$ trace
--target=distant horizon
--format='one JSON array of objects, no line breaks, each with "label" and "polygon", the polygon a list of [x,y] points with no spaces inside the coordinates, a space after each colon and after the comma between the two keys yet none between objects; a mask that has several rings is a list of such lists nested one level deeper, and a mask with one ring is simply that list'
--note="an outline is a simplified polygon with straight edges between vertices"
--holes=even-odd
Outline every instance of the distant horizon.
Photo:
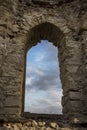
[{"label": "distant horizon", "polygon": [[62,87],[60,77],[60,73],[58,57],[58,49],[51,43],[46,40],[40,40],[42,41],[35,46],[30,49],[27,53],[26,71],[26,75],[25,90],[25,107],[24,111],[27,112],[33,113],[48,114],[62,114],[62,107],[61,103],[62,91]]}]

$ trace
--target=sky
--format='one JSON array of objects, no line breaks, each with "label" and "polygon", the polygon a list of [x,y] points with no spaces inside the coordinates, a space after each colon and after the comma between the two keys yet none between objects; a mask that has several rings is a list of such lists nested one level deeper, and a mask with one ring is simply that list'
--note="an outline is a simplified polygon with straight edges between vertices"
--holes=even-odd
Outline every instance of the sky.
[{"label": "sky", "polygon": [[26,69],[26,74],[25,91],[25,108],[24,110],[25,112],[50,114],[61,114],[62,112],[61,98],[62,96],[62,87],[60,77],[60,73],[58,57],[58,49],[51,43],[46,40],[41,40],[41,42],[37,44],[37,45],[33,47],[27,52]]}]

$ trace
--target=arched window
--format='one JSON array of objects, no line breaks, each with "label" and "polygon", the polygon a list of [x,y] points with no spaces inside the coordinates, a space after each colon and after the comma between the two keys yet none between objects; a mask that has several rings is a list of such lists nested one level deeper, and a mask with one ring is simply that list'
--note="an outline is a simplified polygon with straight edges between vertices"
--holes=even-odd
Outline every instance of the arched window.
[{"label": "arched window", "polygon": [[59,59],[58,58],[58,51],[57,47],[56,47],[50,42],[46,40],[41,40],[37,45],[33,47],[27,52],[26,69],[25,89],[25,107],[24,111],[26,112],[35,113],[42,114],[40,113],[47,114],[61,114],[62,112],[61,98],[62,96],[62,87],[60,77]]},{"label": "arched window", "polygon": [[[64,38],[64,35],[60,29],[54,25],[50,23],[46,22],[46,23],[42,23],[42,24],[40,24],[30,29],[28,35],[27,35],[28,37],[27,37],[27,43],[26,43],[26,46],[25,46],[26,48],[25,48],[25,52],[26,52],[26,60],[25,59],[24,84],[23,84],[23,89],[22,90],[23,90],[23,97],[22,96],[23,106],[22,106],[22,113],[25,116],[26,115],[29,113],[29,115],[28,116],[32,115],[30,113],[38,113],[39,114],[39,113],[48,113],[49,114],[49,113],[51,114],[54,113],[54,111],[48,111],[48,110],[46,110],[45,109],[42,111],[42,109],[39,108],[40,111],[39,111],[39,113],[38,112],[37,110],[38,110],[38,107],[39,105],[38,104],[36,105],[36,101],[35,101],[36,99],[35,100],[31,100],[30,97],[27,97],[28,94],[30,96],[33,97],[33,95],[32,96],[30,91],[31,91],[31,88],[34,88],[40,90],[40,89],[37,88],[41,88],[42,87],[43,88],[42,86],[38,87],[38,81],[40,84],[42,83],[45,87],[43,87],[46,88],[48,86],[46,85],[48,83],[48,81],[51,81],[51,78],[52,78],[53,81],[55,74],[59,74],[59,77],[60,77],[61,81],[60,80],[57,81],[57,87],[59,83],[58,83],[59,81],[62,82],[62,85],[61,88],[63,88],[63,96],[62,96],[62,103],[59,103],[59,104],[62,104],[60,108],[61,108],[61,110],[56,109],[56,108],[58,108],[58,101],[59,101],[59,97],[58,96],[59,95],[59,91],[56,91],[56,97],[57,97],[57,99],[55,99],[55,103],[53,104],[53,109],[55,108],[55,113],[57,114],[58,112],[59,114],[63,112],[63,113],[67,113],[68,112],[68,110],[70,108],[66,109],[68,106],[67,106],[67,102],[65,101],[66,100],[66,94],[67,94],[68,90],[66,87],[67,86],[67,83],[66,80],[67,80],[67,76],[66,76],[66,63],[65,62],[66,62],[65,57],[66,55],[65,54],[67,53],[65,51],[67,50],[65,48],[66,48],[66,44],[65,44],[65,38]],[[60,71],[59,71],[59,69],[57,68],[57,71],[55,72],[53,70],[55,70],[55,67],[51,64],[51,66],[50,67],[47,65],[46,68],[50,68],[50,70],[52,70],[53,72],[49,71],[49,73],[52,73],[52,75],[50,76],[50,74],[49,74],[49,76],[48,76],[48,81],[47,81],[47,78],[43,84],[42,81],[44,81],[44,78],[46,78],[46,76],[42,77],[42,75],[41,76],[39,76],[39,78],[37,78],[38,77],[38,75],[36,76],[36,78],[34,77],[36,74],[32,74],[34,76],[31,78],[29,77],[29,80],[28,81],[26,77],[28,77],[30,75],[31,70],[29,70],[29,73],[27,73],[28,72],[26,66],[27,66],[26,63],[28,63],[28,53],[29,55],[32,55],[30,54],[31,51],[32,50],[34,49],[34,46],[35,48],[38,48],[38,46],[40,46],[41,45],[44,48],[47,45],[47,46],[52,46],[52,48],[55,48],[56,50],[54,52],[56,52],[56,61],[57,61],[57,67],[58,67],[59,64]],[[49,55],[48,53],[47,50],[44,50],[41,54],[39,54],[40,57],[39,58],[36,57],[36,59],[41,59],[42,57],[44,57],[44,53],[46,53],[47,52],[47,54]],[[39,95],[37,95],[38,93],[41,94],[42,91],[41,92],[40,91],[37,91],[37,93],[34,94],[35,97],[38,97]],[[47,99],[49,97],[47,96],[46,92],[48,92],[46,91],[45,93],[43,93],[45,99]],[[29,106],[29,109],[28,109],[28,105],[34,106],[34,109],[36,109],[37,108],[37,110],[35,110],[33,111],[32,107]],[[50,97],[51,100],[50,101],[53,101],[52,95],[50,94],[49,95],[51,95]],[[40,98],[38,98],[38,103],[40,102],[41,103],[43,104],[41,101],[41,100],[39,101]],[[38,65],[36,65],[36,63],[33,63],[33,65],[35,65],[36,67],[38,67]],[[33,85],[32,85],[33,87],[31,87],[31,85],[28,84],[32,82]],[[53,56],[52,55],[50,57],[51,60],[53,59]],[[35,67],[33,67],[33,71],[35,72],[36,70],[35,70]],[[52,83],[50,87],[53,88],[52,85],[54,83],[54,81]],[[44,73],[42,72],[41,68],[39,70],[41,72],[41,74]],[[35,51],[33,51],[33,56],[35,54]],[[51,91],[51,89],[49,89],[49,93],[50,91],[53,93],[53,91]],[[38,50],[38,53],[39,53],[40,49],[37,49]],[[62,106],[63,106],[63,111],[62,111]],[[29,66],[32,67],[30,66],[30,62],[29,62]],[[45,74],[48,74],[48,72],[45,73]],[[36,82],[32,82],[33,81],[35,80]],[[43,78],[39,80],[39,78]],[[46,59],[47,55],[45,56]],[[48,58],[48,61],[49,61],[49,58]],[[58,79],[58,76],[57,76],[57,79]],[[40,116],[40,115],[37,115],[37,116]],[[51,50],[52,53],[53,51]],[[56,86],[55,84],[54,87]],[[28,88],[31,87],[30,89]],[[31,57],[31,59],[33,58]],[[42,64],[42,62],[40,64]],[[50,67],[52,67],[51,69]],[[51,76],[53,76],[53,77],[51,77]],[[60,94],[61,96],[62,94]],[[46,106],[46,104],[44,106]],[[55,106],[54,104],[56,104]],[[29,87],[26,86],[29,86]],[[48,105],[51,106],[51,105]],[[52,107],[49,107],[52,108]],[[60,72],[60,74],[59,73]],[[34,93],[34,91],[33,92]],[[52,104],[52,102],[51,103]],[[42,106],[43,107],[43,105]]]}]

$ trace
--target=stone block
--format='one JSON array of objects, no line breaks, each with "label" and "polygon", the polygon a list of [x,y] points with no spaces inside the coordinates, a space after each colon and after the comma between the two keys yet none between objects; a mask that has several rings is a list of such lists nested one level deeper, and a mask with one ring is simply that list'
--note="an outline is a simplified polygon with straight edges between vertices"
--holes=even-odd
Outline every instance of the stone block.
[{"label": "stone block", "polygon": [[18,115],[19,117],[20,112],[20,108],[12,107],[14,108],[10,107],[5,107],[4,110],[6,112],[4,112],[6,116],[11,117],[9,116],[13,116],[12,115],[17,117]]},{"label": "stone block", "polygon": [[69,99],[69,97],[67,96],[62,96],[62,104],[63,106],[66,105]]},{"label": "stone block", "polygon": [[83,109],[82,108],[83,104],[82,106],[82,101],[76,100],[69,100],[69,103],[66,105],[68,105],[69,113],[73,114],[76,113],[82,113]]},{"label": "stone block", "polygon": [[0,127],[0,130],[10,130],[8,128],[4,127]]},{"label": "stone block", "polygon": [[50,127],[54,129],[58,129],[59,127],[57,123],[53,122],[51,122],[50,125]]},{"label": "stone block", "polygon": [[82,100],[82,93],[77,91],[78,92],[74,91],[70,91],[69,94],[69,98],[73,100]]},{"label": "stone block", "polygon": [[[86,30],[87,28],[87,20],[84,20],[82,27],[82,28]],[[87,15],[83,16],[86,18],[84,19],[87,19]]]},{"label": "stone block", "polygon": [[19,96],[8,96],[5,101],[5,106],[12,107],[20,107],[21,103],[21,100]]},{"label": "stone block", "polygon": [[0,101],[0,107],[1,109],[4,105],[3,104],[4,101]]},{"label": "stone block", "polygon": [[5,113],[4,108],[0,108],[0,115],[4,115]]},{"label": "stone block", "polygon": [[41,127],[45,126],[46,122],[38,122],[38,125]]}]

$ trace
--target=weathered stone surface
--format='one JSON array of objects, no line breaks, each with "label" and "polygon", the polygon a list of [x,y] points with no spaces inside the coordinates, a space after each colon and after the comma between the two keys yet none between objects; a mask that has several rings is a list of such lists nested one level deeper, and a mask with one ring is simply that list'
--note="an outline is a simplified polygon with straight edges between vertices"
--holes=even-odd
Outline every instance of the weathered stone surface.
[{"label": "weathered stone surface", "polygon": [[57,124],[57,123],[52,122],[51,124],[50,122],[50,126],[55,129],[58,129],[59,128]]},{"label": "weathered stone surface", "polygon": [[72,91],[69,93],[70,99],[75,100],[82,100],[82,99],[81,96],[82,98],[82,93],[80,92],[76,92]]},{"label": "weathered stone surface", "polygon": [[0,130],[10,130],[8,128],[4,127],[0,127]]},{"label": "weathered stone surface", "polygon": [[32,127],[37,127],[38,125],[36,121],[32,121]]},{"label": "weathered stone surface", "polygon": [[5,106],[9,107],[8,106],[12,107],[11,106],[15,107],[20,106],[20,103],[18,99],[21,97],[10,96],[6,98],[5,105]]},{"label": "weathered stone surface", "polygon": [[[52,42],[54,46],[58,47],[61,77],[63,92],[63,98],[62,102],[63,108],[63,112],[66,118],[72,120],[72,124],[75,119],[79,120],[79,123],[87,123],[87,118],[84,117],[84,115],[87,115],[87,1],[85,0],[81,1],[77,0],[13,0],[1,0],[0,3],[0,119],[6,118],[7,120],[11,117],[14,117],[14,121],[16,117],[21,117],[22,110],[23,106],[24,90],[24,86],[23,88],[25,78],[24,74],[25,68],[25,55],[28,50],[38,42],[43,39],[46,39]],[[33,122],[29,122],[23,125],[21,123],[13,125],[14,124],[10,124],[6,127],[17,129],[45,129],[58,129],[56,124],[51,122],[51,126],[47,126],[46,122],[41,121],[37,122],[37,120],[33,120]],[[65,129],[69,128],[62,128]]]},{"label": "weathered stone surface", "polygon": [[38,122],[38,125],[41,127],[45,126],[46,122]]},{"label": "weathered stone surface", "polygon": [[[48,125],[43,126],[45,127],[39,126],[37,124],[37,127],[35,126],[36,127],[32,126],[33,127],[29,126],[28,125],[29,122],[34,122],[35,121],[36,122],[35,120],[33,120],[31,121],[19,123],[13,123],[11,122],[4,124],[4,128],[8,128],[6,129],[9,130],[7,129],[11,130],[9,129],[13,130],[87,130],[83,127],[77,127],[73,126],[75,127],[70,127],[70,126],[64,123],[65,124],[61,127],[60,128],[56,122],[53,123],[51,120],[49,120],[50,124]],[[39,123],[39,122],[38,120],[37,123]],[[52,126],[50,126],[51,123]],[[42,120],[41,121],[42,123]],[[47,121],[46,120],[46,122],[47,122]],[[57,126],[59,127],[56,127]],[[81,129],[81,128],[82,128],[83,129]]]},{"label": "weathered stone surface", "polygon": [[[7,117],[10,116],[16,116],[20,114],[18,107],[5,107],[4,110],[5,114]],[[3,116],[3,118],[4,118],[4,117]]]}]

